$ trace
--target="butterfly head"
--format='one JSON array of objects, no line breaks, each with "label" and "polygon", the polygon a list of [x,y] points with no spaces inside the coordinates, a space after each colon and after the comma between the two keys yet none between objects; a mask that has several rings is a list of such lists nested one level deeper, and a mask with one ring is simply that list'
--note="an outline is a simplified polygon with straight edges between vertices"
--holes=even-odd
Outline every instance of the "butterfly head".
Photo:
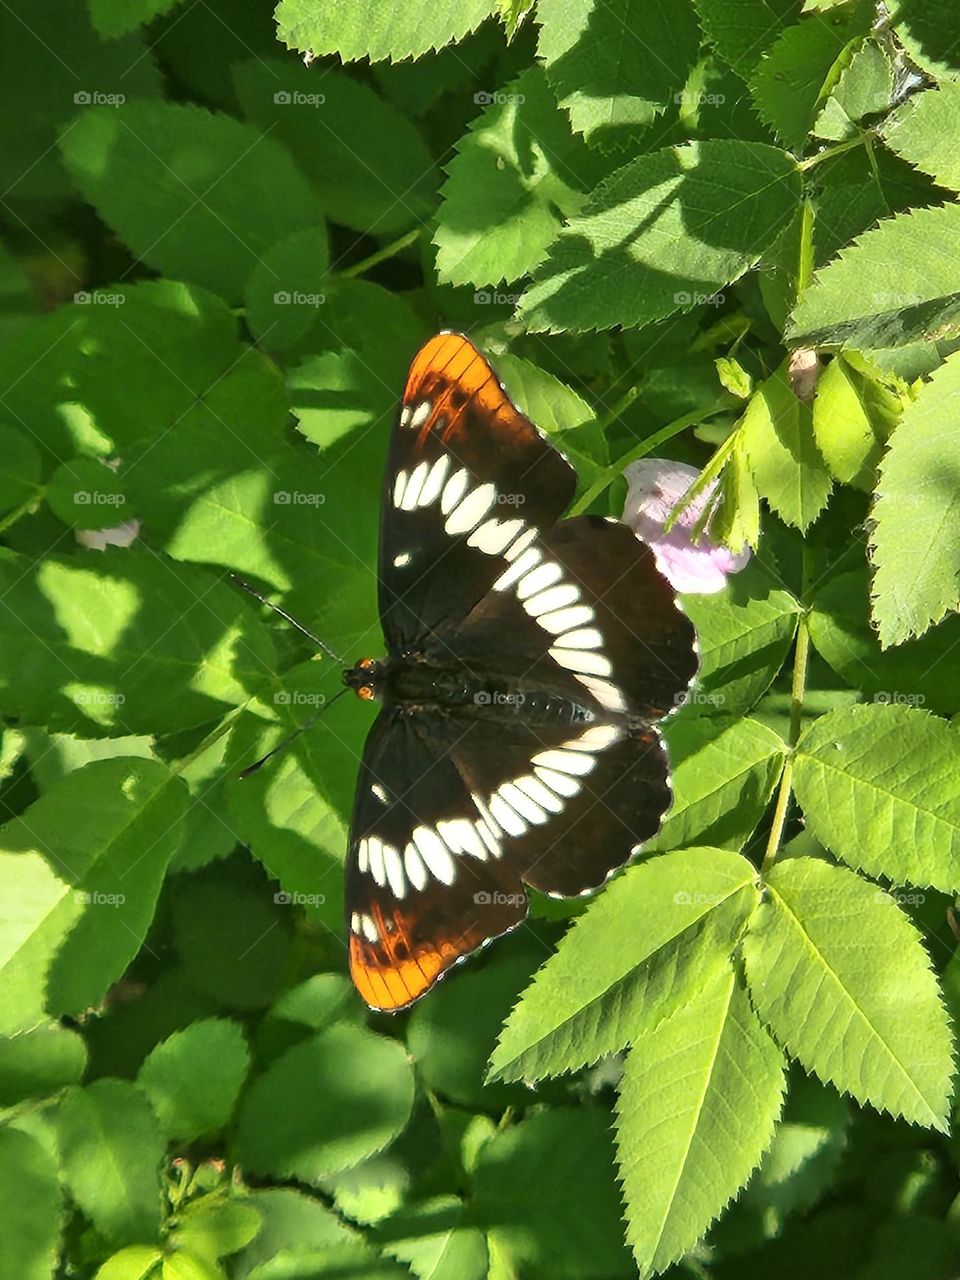
[{"label": "butterfly head", "polygon": [[378,695],[378,687],[381,677],[380,664],[377,660],[370,658],[365,658],[358,661],[355,666],[346,670],[343,675],[344,682],[347,687],[353,689],[357,696],[365,700],[374,700]]}]

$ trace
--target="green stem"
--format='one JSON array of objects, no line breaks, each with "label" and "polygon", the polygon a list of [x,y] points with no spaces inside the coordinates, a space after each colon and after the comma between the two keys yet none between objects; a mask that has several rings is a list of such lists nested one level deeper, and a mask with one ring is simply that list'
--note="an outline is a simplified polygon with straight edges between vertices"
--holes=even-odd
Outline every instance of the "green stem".
[{"label": "green stem", "polygon": [[36,491],[0,520],[0,535],[4,532],[24,515],[34,509],[42,498],[45,491],[43,487],[38,487]]},{"label": "green stem", "polygon": [[340,276],[346,278],[360,276],[381,262],[391,258],[416,242],[421,233],[420,227],[404,234],[359,262],[339,272]]},{"label": "green stem", "polygon": [[865,144],[873,135],[869,132],[863,132],[855,137],[826,148],[817,154],[799,162],[798,166],[801,171],[806,172],[827,160]]},{"label": "green stem", "polygon": [[[809,654],[809,630],[807,608],[803,609],[798,624],[794,654],[788,738],[789,753],[785,762],[770,832],[761,868],[761,875],[768,874],[778,855],[791,799],[795,751],[801,733]],[[807,554],[804,548],[804,600],[809,579],[809,563]]]},{"label": "green stem", "polygon": [[[698,425],[706,418],[726,407],[726,401],[706,409],[701,409],[677,418],[630,449],[615,462],[606,467],[598,478],[573,505],[570,511],[571,516],[581,514],[620,476],[627,465],[647,455],[654,449],[689,427]],[[609,419],[617,415],[618,405],[604,418]]]}]

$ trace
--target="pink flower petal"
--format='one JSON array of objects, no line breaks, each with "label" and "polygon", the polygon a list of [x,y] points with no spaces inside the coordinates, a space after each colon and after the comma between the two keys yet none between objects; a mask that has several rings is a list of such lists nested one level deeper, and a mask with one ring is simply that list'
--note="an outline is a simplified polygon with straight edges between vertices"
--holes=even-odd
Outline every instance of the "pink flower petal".
[{"label": "pink flower petal", "polygon": [[723,590],[727,575],[743,568],[750,559],[749,547],[736,555],[704,535],[694,544],[690,534],[716,490],[716,481],[688,504],[669,533],[664,534],[664,526],[669,513],[700,473],[694,467],[667,459],[643,459],[629,465],[624,473],[629,487],[622,519],[653,549],[658,567],[678,592],[709,594]]}]

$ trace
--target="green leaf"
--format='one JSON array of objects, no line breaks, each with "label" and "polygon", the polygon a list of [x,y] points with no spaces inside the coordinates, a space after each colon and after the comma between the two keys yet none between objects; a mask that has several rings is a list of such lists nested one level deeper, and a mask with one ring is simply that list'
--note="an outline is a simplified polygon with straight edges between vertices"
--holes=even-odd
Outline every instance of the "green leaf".
[{"label": "green leaf", "polygon": [[65,1182],[70,1195],[109,1243],[116,1245],[153,1240],[159,1232],[161,1211],[160,1166],[164,1156],[164,1144],[157,1121],[146,1096],[135,1086],[122,1080],[100,1079],[84,1088],[72,1087],[62,1098],[57,1115],[57,1132]]},{"label": "green leaf", "polygon": [[35,444],[25,433],[0,422],[0,515],[7,513],[28,502],[31,497],[39,497],[39,484],[42,463],[41,456]]},{"label": "green leaf", "polygon": [[149,1098],[166,1134],[173,1139],[191,1141],[219,1131],[230,1119],[249,1067],[250,1057],[243,1031],[237,1023],[224,1019],[210,1019],[193,1023],[157,1045],[146,1059],[137,1077],[137,1082]]},{"label": "green leaf", "polygon": [[705,141],[643,155],[620,168],[595,191],[581,214],[571,219],[554,244],[547,261],[519,304],[522,317],[532,330],[587,330],[615,325],[638,325],[690,309],[707,300],[719,289],[740,277],[776,236],[800,199],[800,179],[793,157],[766,145],[733,141]]},{"label": "green leaf", "polygon": [[536,17],[540,26],[538,53],[560,105],[569,113],[572,125],[592,145],[624,147],[637,141],[648,125],[671,104],[698,57],[701,32],[695,11],[689,0],[613,0],[539,0]]},{"label": "green leaf", "polygon": [[481,969],[472,968],[458,976],[457,983],[443,983],[429,1000],[418,1002],[411,1015],[406,1042],[425,1086],[436,1094],[463,1106],[491,1108],[516,1098],[518,1092],[483,1084],[485,1066],[508,1014],[544,957],[544,942],[538,938],[520,936],[499,947]]},{"label": "green leaf", "polygon": [[159,1280],[163,1253],[159,1248],[147,1245],[131,1245],[120,1250],[109,1258],[97,1271],[94,1280]]},{"label": "green leaf", "polygon": [[813,15],[784,31],[751,76],[751,88],[758,113],[786,146],[798,150],[803,147],[821,106],[839,74],[840,67],[834,67],[849,41],[865,34],[869,29],[873,14],[870,4],[859,3],[851,5],[828,17]]},{"label": "green leaf", "polygon": [[114,470],[96,459],[81,457],[61,465],[52,476],[46,491],[47,500],[55,514],[68,525],[83,529],[100,529],[114,526],[133,517],[134,513],[122,489],[122,484]]},{"label": "green leaf", "polygon": [[[960,264],[953,250],[960,235],[960,205],[947,204],[942,207],[913,209],[884,220],[858,238],[816,274],[811,285],[802,292],[786,332],[790,345],[868,348],[900,346],[916,338],[946,338],[960,329]],[[891,262],[896,264],[896,274],[891,274]]]},{"label": "green leaf", "polygon": [[796,1073],[791,1077],[785,1109],[763,1161],[731,1212],[725,1216],[711,1235],[711,1243],[722,1252],[731,1254],[754,1248],[783,1234],[791,1215],[814,1205],[835,1181],[846,1149],[852,1116],[849,1104],[828,1086],[822,1085],[815,1077]]},{"label": "green leaf", "polygon": [[858,1100],[909,1120],[945,1131],[954,1069],[950,1028],[936,981],[918,934],[890,896],[848,870],[814,858],[796,857],[778,864],[767,878],[765,899],[753,917],[742,945],[751,995],[759,1012],[783,1046],[808,1069]]},{"label": "green leaf", "polygon": [[23,1100],[52,1094],[69,1085],[78,1083],[84,1074],[87,1062],[87,1050],[84,1040],[77,1031],[55,1024],[39,1027],[12,1037],[0,1037],[0,1108],[12,1107]]},{"label": "green leaf", "polygon": [[659,1272],[680,1258],[699,1241],[711,1222],[744,1185],[772,1140],[784,1093],[784,1056],[759,1020],[731,968],[717,975],[688,1003],[635,1044],[628,1055],[617,1106],[617,1149],[627,1213],[627,1235],[642,1275]]},{"label": "green leaf", "polygon": [[952,894],[960,891],[960,736],[939,718],[908,706],[879,704],[841,709],[818,718],[798,742],[793,782],[810,831],[839,857],[872,875],[884,875],[897,884],[932,885]]},{"label": "green leaf", "polygon": [[816,444],[811,407],[797,396],[792,387],[785,362],[758,389],[747,406],[741,427],[744,450],[759,492],[784,521],[805,531],[817,518],[829,499],[833,481]]},{"label": "green leaf", "polygon": [[796,629],[800,607],[790,592],[772,586],[769,578],[757,565],[751,565],[731,579],[722,593],[709,596],[684,596],[684,609],[697,629],[701,663],[693,696],[693,708],[721,706],[725,714],[744,713],[756,703],[778,674],[788,654]]},{"label": "green leaf", "polygon": [[319,707],[324,706],[342,686],[339,672],[312,661],[284,674],[285,689],[277,695],[278,723],[264,731],[262,720],[251,715],[244,716],[231,743],[229,757],[234,769],[226,784],[233,828],[285,890],[289,906],[292,900],[313,919],[321,919],[339,936],[343,922],[342,898],[343,860],[363,737],[371,722],[370,708],[357,698],[343,699],[324,713],[322,721],[252,776],[239,780],[240,770],[272,749]]},{"label": "green leaf", "polygon": [[198,398],[210,396],[241,356],[236,320],[225,301],[196,286],[165,280],[113,285],[107,292],[121,302],[114,306],[96,305],[71,309],[81,357],[77,364],[75,397],[91,416],[98,431],[122,449],[143,436],[153,442],[188,412]]},{"label": "green leaf", "polygon": [[562,1280],[601,1276],[608,1280],[635,1277],[635,1270],[622,1240],[621,1208],[614,1180],[612,1141],[607,1111],[586,1104],[575,1108],[549,1108],[527,1116],[518,1123],[497,1132],[480,1149],[473,1172],[472,1220],[487,1231],[491,1257],[491,1276],[540,1275]]},{"label": "green leaf", "polygon": [[94,26],[101,36],[111,39],[132,31],[181,4],[184,0],[88,0],[91,20]]},{"label": "green leaf", "polygon": [[703,717],[690,719],[680,715],[662,725],[671,758],[671,780],[675,800],[659,833],[645,847],[646,852],[659,852],[697,843],[735,850],[742,850],[763,815],[781,773],[786,746],[777,733],[749,717],[733,721]]},{"label": "green leaf", "polygon": [[[0,155],[0,185],[13,212],[11,226],[21,226],[20,218],[26,218],[28,226],[40,219],[48,251],[48,270],[62,268],[61,280],[69,294],[79,285],[81,269],[73,259],[60,236],[54,238],[59,256],[51,243],[49,219],[57,209],[62,210],[75,196],[56,149],[57,129],[70,130],[91,108],[95,93],[100,102],[155,95],[161,91],[162,77],[150,50],[138,35],[125,35],[107,42],[97,36],[83,0],[68,0],[52,7],[36,6],[22,12],[12,5],[0,10],[0,42],[5,52],[6,67],[0,91],[0,116],[6,123]],[[33,250],[24,243],[23,252],[28,256]]]},{"label": "green leaf", "polygon": [[456,153],[446,167],[448,177],[441,190],[439,221],[433,242],[437,247],[437,272],[440,279],[455,284],[493,285],[517,279],[535,269],[562,227],[562,219],[580,211],[587,190],[600,175],[600,168],[560,111],[540,68],[532,67],[490,100],[457,144]]},{"label": "green leaf", "polygon": [[289,148],[303,172],[312,180],[324,210],[332,221],[379,236],[394,233],[431,216],[435,205],[436,176],[433,158],[416,126],[394,106],[384,100],[368,85],[328,67],[321,76],[291,58],[247,61],[234,68],[233,75],[242,109],[251,121]]},{"label": "green leaf", "polygon": [[103,552],[86,552],[29,565],[10,555],[0,558],[0,586],[6,606],[0,610],[0,642],[6,659],[0,677],[0,706],[6,714],[56,729],[102,736],[131,733],[157,734],[208,723],[251,696],[275,669],[276,657],[270,633],[238,592],[197,567],[173,564],[149,550],[132,548]]},{"label": "green leaf", "polygon": [[483,1232],[474,1226],[464,1225],[467,1209],[456,1197],[445,1196],[417,1202],[410,1210],[403,1210],[385,1220],[380,1229],[390,1238],[383,1251],[406,1265],[418,1280],[489,1280],[489,1253]]},{"label": "green leaf", "polygon": [[0,1201],[3,1205],[3,1213],[0,1217],[0,1277],[4,1280],[52,1280],[57,1266],[63,1213],[56,1160],[33,1137],[10,1126],[4,1126],[0,1131]]},{"label": "green leaf", "polygon": [[184,1251],[179,1251],[164,1258],[161,1275],[162,1280],[225,1280],[223,1270],[215,1263],[201,1256]]},{"label": "green leaf", "polygon": [[276,241],[289,232],[318,223],[322,217],[320,201],[287,152],[277,141],[251,126],[192,105],[132,101],[119,107],[91,107],[60,140],[65,164],[87,200],[136,256],[159,271],[209,287],[233,302],[240,302],[248,273]]},{"label": "green leaf", "polygon": [[736,72],[746,79],[784,27],[799,15],[799,0],[695,0],[706,39]]},{"label": "green leaf", "polygon": [[813,432],[818,447],[833,477],[840,482],[864,489],[872,489],[883,444],[900,417],[908,397],[905,385],[884,375],[868,358],[854,351],[839,354],[823,368],[818,380],[813,405]]},{"label": "green leaf", "polygon": [[359,1241],[358,1233],[344,1223],[335,1212],[320,1201],[292,1188],[267,1188],[252,1191],[245,1199],[260,1216],[262,1226],[255,1239],[230,1261],[236,1280],[245,1280],[250,1273],[285,1250],[305,1255],[313,1251],[331,1249]]},{"label": "green leaf", "polygon": [[253,269],[247,284],[246,303],[247,320],[252,333],[261,344],[271,350],[281,350],[296,343],[312,329],[326,300],[324,289],[328,280],[329,248],[326,227],[322,225],[292,233],[273,246]]},{"label": "green leaf", "polygon": [[52,787],[0,832],[0,847],[12,901],[23,904],[9,928],[0,976],[0,1029],[9,1034],[42,1021],[43,1013],[78,1013],[97,1003],[134,957],[151,922],[165,867],[180,841],[187,798],[185,785],[157,761],[123,758],[95,762],[71,774]]},{"label": "green leaf", "polygon": [[872,588],[872,615],[885,648],[926,631],[929,626],[960,607],[960,440],[953,429],[960,398],[960,356],[954,355],[933,373],[913,404],[906,406],[900,425],[893,431],[881,465],[872,514],[874,524],[870,554],[874,570]]},{"label": "green leaf", "polygon": [[260,880],[256,888],[220,882],[188,880],[179,885],[173,903],[173,930],[184,973],[195,988],[225,1008],[247,1010],[265,1007],[275,998],[285,976],[289,958],[290,940],[283,906],[279,905],[272,887]]},{"label": "green leaf", "polygon": [[940,0],[905,0],[895,15],[893,29],[912,60],[930,75],[940,81],[960,79],[960,60],[950,22],[944,22],[945,10]]},{"label": "green leaf", "polygon": [[854,51],[816,120],[813,131],[817,137],[837,141],[854,137],[863,125],[864,119],[887,112],[893,97],[893,68],[887,52],[872,40],[867,40]]},{"label": "green leaf", "polygon": [[887,145],[905,160],[933,178],[939,186],[960,192],[960,82],[944,80],[939,86],[913,96],[883,123],[883,138]]},{"label": "green leaf", "polygon": [[238,1198],[224,1199],[222,1192],[214,1192],[190,1203],[182,1213],[178,1213],[172,1243],[175,1248],[185,1250],[212,1263],[246,1248],[259,1234],[262,1224],[261,1215],[249,1201]]},{"label": "green leaf", "polygon": [[960,618],[953,615],[918,639],[881,651],[876,632],[869,622],[868,581],[866,567],[831,578],[815,592],[809,620],[810,637],[817,650],[845,682],[875,701],[922,707],[944,715],[960,712],[960,698],[952,657],[960,640]]},{"label": "green leaf", "polygon": [[319,54],[338,54],[344,62],[361,59],[399,61],[408,57],[416,58],[463,38],[497,10],[497,0],[411,0],[400,9],[387,10],[375,0],[282,0],[276,11],[279,39],[289,47]]},{"label": "green leaf", "polygon": [[619,1049],[669,1015],[724,966],[743,924],[757,901],[756,874],[752,865],[736,853],[719,849],[697,848],[673,852],[629,868],[610,884],[564,936],[556,952],[541,969],[507,1021],[490,1063],[490,1077],[508,1080],[531,1079],[573,1071]]},{"label": "green leaf", "polygon": [[[402,1044],[348,1024],[339,1024],[290,1049],[251,1085],[245,1096],[238,1121],[237,1146],[240,1161],[251,1170],[313,1183],[352,1166],[386,1146],[407,1124],[413,1101],[413,1073]],[[344,1063],[362,1063],[362,1071],[345,1071]]]}]

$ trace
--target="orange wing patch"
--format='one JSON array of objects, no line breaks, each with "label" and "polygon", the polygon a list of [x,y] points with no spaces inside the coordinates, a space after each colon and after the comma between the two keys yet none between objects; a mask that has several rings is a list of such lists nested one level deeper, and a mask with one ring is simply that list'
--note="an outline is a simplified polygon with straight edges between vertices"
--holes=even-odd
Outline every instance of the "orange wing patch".
[{"label": "orange wing patch", "polygon": [[376,941],[371,941],[362,933],[351,929],[349,948],[351,976],[359,993],[368,1005],[377,1010],[394,1012],[409,1006],[428,990],[448,968],[475,948],[477,942],[465,940],[460,948],[450,940],[440,940],[436,946],[411,947],[404,923],[397,915],[386,921],[379,906],[374,904],[369,918],[378,937]]},{"label": "orange wing patch", "polygon": [[419,426],[418,442],[420,447],[442,417],[439,436],[445,443],[456,431],[465,408],[470,404],[488,421],[500,418],[503,424],[529,432],[533,429],[508,398],[487,361],[470,340],[462,335],[442,333],[430,340],[420,349],[410,369],[403,397],[403,405],[414,415],[418,405],[426,403],[430,405],[430,413]]}]

